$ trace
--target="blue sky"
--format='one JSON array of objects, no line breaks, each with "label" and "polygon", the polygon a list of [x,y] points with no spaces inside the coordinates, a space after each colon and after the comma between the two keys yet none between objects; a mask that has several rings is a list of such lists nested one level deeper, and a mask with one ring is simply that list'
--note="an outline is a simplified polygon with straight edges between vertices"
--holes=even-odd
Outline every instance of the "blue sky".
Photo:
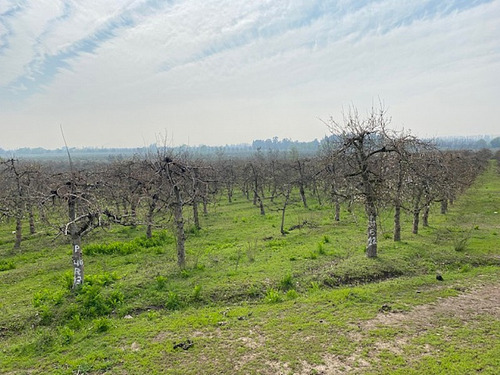
[{"label": "blue sky", "polygon": [[59,128],[62,124],[70,146],[131,147],[151,144],[159,137],[167,137],[170,144],[213,145],[236,144],[275,136],[300,140],[322,138],[329,131],[320,119],[342,119],[342,111],[354,104],[362,114],[381,100],[387,108],[395,129],[405,128],[420,136],[500,134],[500,0],[415,1],[391,0],[367,1],[282,1],[190,0],[184,1],[128,0],[116,1],[0,0],[0,147],[6,149],[22,147],[59,148],[63,143]]}]

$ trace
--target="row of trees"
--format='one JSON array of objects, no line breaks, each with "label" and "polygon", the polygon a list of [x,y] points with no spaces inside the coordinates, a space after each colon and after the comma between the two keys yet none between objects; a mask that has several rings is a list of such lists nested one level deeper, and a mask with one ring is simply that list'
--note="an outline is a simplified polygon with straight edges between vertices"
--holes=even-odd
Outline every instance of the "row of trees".
[{"label": "row of trees", "polygon": [[3,218],[15,221],[15,248],[20,248],[23,235],[23,225],[28,221],[30,233],[34,234],[38,223],[55,228],[56,234],[70,237],[73,250],[74,288],[84,283],[84,265],[82,253],[82,237],[94,228],[113,225],[144,226],[147,236],[151,236],[154,228],[165,226],[166,221],[172,222],[177,242],[177,262],[180,267],[185,267],[185,218],[189,215],[196,227],[200,229],[199,210],[209,215],[209,204],[223,199],[231,203],[235,194],[242,194],[264,216],[269,209],[282,211],[280,233],[286,236],[285,221],[287,207],[291,204],[300,204],[307,208],[312,198],[319,205],[331,204],[335,212],[335,220],[341,220],[340,213],[342,204],[350,208],[356,202],[364,205],[367,222],[366,256],[377,257],[377,221],[380,210],[390,207],[394,213],[394,241],[401,241],[401,212],[405,210],[413,214],[413,232],[418,233],[420,223],[428,225],[429,205],[438,202],[441,206],[441,212],[446,213],[448,204],[470,184],[492,156],[490,152],[441,152],[431,145],[405,133],[396,133],[387,129],[388,119],[384,110],[373,111],[364,119],[353,109],[341,123],[331,120],[327,122],[333,135],[316,156],[304,158],[296,152],[258,151],[248,158],[230,158],[221,153],[209,160],[200,160],[185,154],[174,154],[168,148],[158,148],[155,153],[119,161],[83,163],[55,163],[39,163],[10,159],[1,161],[0,213]]}]

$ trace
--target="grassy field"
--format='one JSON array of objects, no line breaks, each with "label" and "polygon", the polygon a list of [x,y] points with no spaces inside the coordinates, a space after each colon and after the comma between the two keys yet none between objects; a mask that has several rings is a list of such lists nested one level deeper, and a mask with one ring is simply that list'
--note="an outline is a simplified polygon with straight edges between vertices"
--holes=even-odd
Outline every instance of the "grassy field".
[{"label": "grassy field", "polygon": [[[13,251],[13,223],[2,223],[0,229],[0,373],[13,374],[331,374],[339,373],[394,374],[497,374],[500,366],[500,177],[494,163],[451,207],[448,215],[440,215],[437,206],[431,210],[430,227],[422,228],[418,235],[411,234],[410,215],[404,217],[403,242],[392,242],[392,212],[381,211],[378,259],[367,259],[364,254],[366,226],[362,210],[342,211],[341,222],[335,222],[333,208],[316,204],[311,196],[309,210],[297,205],[287,210],[287,228],[301,224],[285,236],[280,235],[280,212],[269,207],[265,216],[241,195],[230,205],[222,199],[209,207],[209,214],[202,218],[202,230],[196,230],[189,219],[186,225],[188,267],[181,271],[176,264],[174,239],[169,228],[157,231],[152,239],[145,239],[145,228],[118,227],[94,231],[83,240],[86,276],[86,285],[77,293],[70,290],[72,279],[70,245],[51,230],[40,228],[37,234],[25,238],[21,251]],[[437,271],[445,281],[436,280]]]}]

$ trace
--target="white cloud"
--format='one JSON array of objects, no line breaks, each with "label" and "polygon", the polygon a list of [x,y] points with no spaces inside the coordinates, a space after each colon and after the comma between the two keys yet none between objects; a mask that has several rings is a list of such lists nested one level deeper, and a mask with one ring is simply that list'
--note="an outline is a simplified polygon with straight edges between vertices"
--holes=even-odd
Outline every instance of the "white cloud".
[{"label": "white cloud", "polygon": [[[357,2],[201,1],[180,2],[153,12],[143,12],[144,2],[92,2],[83,9],[73,3],[71,10],[58,3],[56,9],[31,10],[16,16],[15,36],[10,37],[11,48],[0,60],[9,73],[0,75],[0,86],[37,66],[35,62],[75,47],[78,41],[92,39],[94,44],[90,52],[83,48],[65,58],[66,65],[57,66],[57,74],[43,84],[42,89],[0,114],[1,122],[15,123],[25,130],[32,126],[53,134],[53,141],[6,134],[2,140],[16,146],[28,145],[60,146],[58,127],[61,122],[78,145],[140,145],[154,140],[155,135],[167,130],[177,143],[208,144],[236,143],[274,136],[308,139],[324,136],[326,130],[317,117],[340,116],[341,107],[353,104],[364,110],[380,97],[388,105],[396,126],[402,124],[418,133],[468,134],[472,132],[491,133],[497,128],[493,123],[500,115],[494,93],[500,91],[500,0],[459,11],[450,11],[444,3],[432,1],[424,2],[380,1],[361,6]],[[108,27],[113,34],[100,39],[91,35]],[[483,125],[470,127],[475,118]]]}]

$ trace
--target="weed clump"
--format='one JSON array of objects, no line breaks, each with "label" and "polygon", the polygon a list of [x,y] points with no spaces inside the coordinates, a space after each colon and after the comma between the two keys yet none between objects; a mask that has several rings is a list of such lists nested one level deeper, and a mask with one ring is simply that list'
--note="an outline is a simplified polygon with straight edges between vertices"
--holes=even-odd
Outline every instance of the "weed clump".
[{"label": "weed clump", "polygon": [[284,291],[287,291],[293,288],[294,284],[293,277],[291,273],[288,273],[281,279],[280,284],[280,289]]},{"label": "weed clump", "polygon": [[111,327],[111,322],[106,318],[99,318],[94,320],[94,328],[95,332],[99,333],[103,333],[108,331]]},{"label": "weed clump", "polygon": [[113,291],[108,294],[106,294],[103,287],[99,285],[84,284],[77,294],[76,300],[80,305],[82,315],[86,317],[95,317],[104,316],[110,314],[112,310],[122,304],[124,300],[124,295],[119,291]]},{"label": "weed clump", "polygon": [[180,298],[176,292],[170,291],[167,295],[165,306],[168,310],[176,310],[180,309],[182,304]]},{"label": "weed clump", "polygon": [[193,289],[192,297],[194,301],[199,301],[201,300],[201,296],[202,286],[200,285],[195,285]]},{"label": "weed clump", "polygon": [[271,288],[266,291],[265,301],[268,303],[278,303],[283,301],[282,295],[276,289],[272,288]]}]

